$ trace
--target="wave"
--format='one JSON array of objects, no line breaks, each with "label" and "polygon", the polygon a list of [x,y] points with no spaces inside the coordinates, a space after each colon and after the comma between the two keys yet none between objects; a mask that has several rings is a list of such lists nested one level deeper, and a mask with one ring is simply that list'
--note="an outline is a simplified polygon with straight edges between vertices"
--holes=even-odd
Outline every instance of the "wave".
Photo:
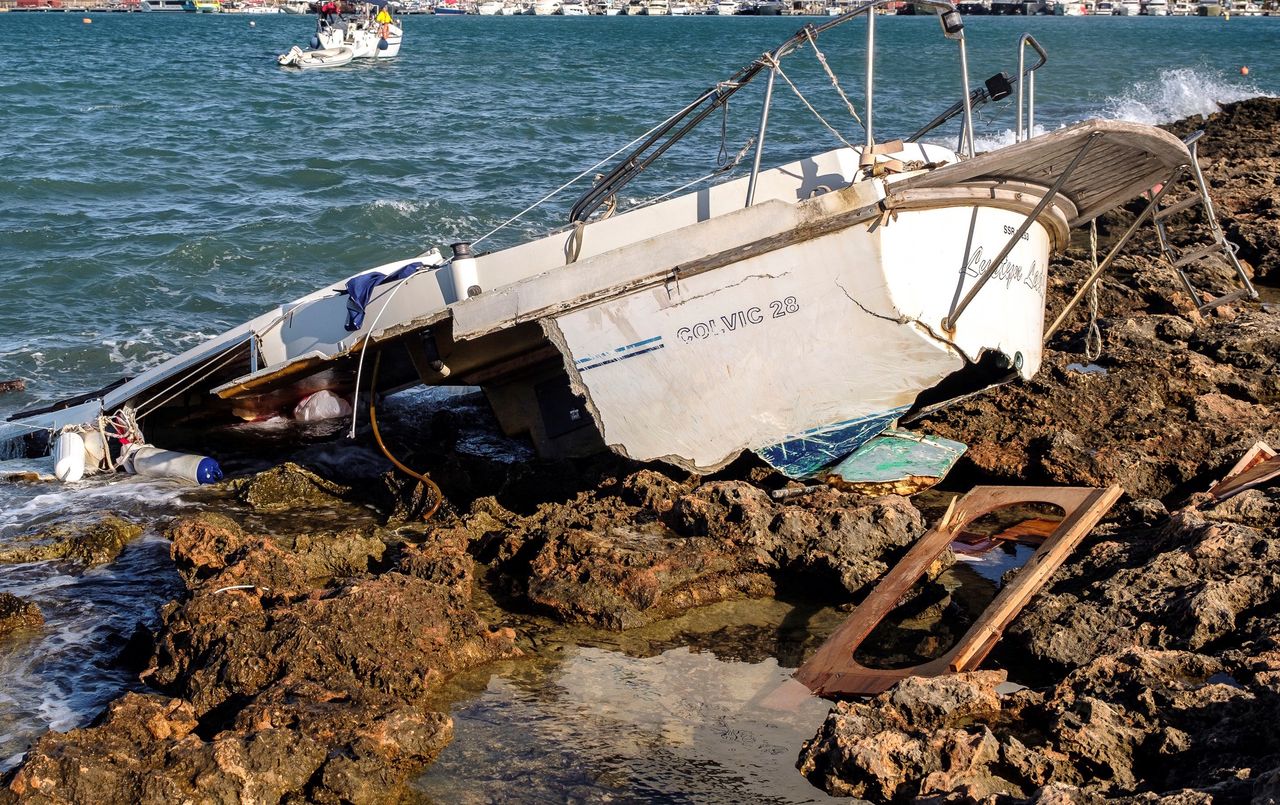
[{"label": "wave", "polygon": [[1192,68],[1175,68],[1161,71],[1156,80],[1138,83],[1122,95],[1107,98],[1100,109],[1092,116],[1155,125],[1165,124],[1193,116],[1205,116],[1221,111],[1221,104],[1237,102],[1256,97],[1272,97],[1251,83],[1230,79],[1221,72]]},{"label": "wave", "polygon": [[[1077,120],[1063,121],[1060,126],[1090,118],[1117,120],[1153,125],[1163,125],[1194,116],[1206,116],[1221,111],[1221,105],[1261,97],[1274,97],[1248,81],[1233,80],[1224,73],[1212,70],[1185,67],[1161,70],[1156,79],[1138,83],[1121,95],[1108,97],[1097,107],[1084,113]],[[996,132],[980,133],[975,139],[975,149],[980,152],[993,150],[1012,144],[1015,138],[1012,127]],[[1055,127],[1034,126],[1033,135],[1038,136]]]}]

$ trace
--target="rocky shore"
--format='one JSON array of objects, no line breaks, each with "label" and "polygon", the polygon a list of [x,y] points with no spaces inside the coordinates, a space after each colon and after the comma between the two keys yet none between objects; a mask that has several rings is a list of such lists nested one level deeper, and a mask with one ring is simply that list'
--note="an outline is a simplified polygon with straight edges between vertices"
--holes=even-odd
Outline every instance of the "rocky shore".
[{"label": "rocky shore", "polygon": [[[574,463],[548,463],[511,450],[487,450],[466,422],[484,406],[465,400],[418,420],[387,418],[411,465],[428,469],[448,500],[431,522],[421,523],[424,494],[376,461],[284,465],[225,484],[199,511],[170,520],[164,531],[187,594],[164,606],[157,630],[140,629],[120,651],[140,681],[87,727],[40,737],[0,787],[0,801],[83,802],[253,801],[384,802],[403,800],[407,786],[450,742],[454,725],[435,697],[451,676],[499,660],[519,660],[538,652],[537,635],[520,627],[521,612],[560,624],[626,631],[720,602],[784,595],[846,606],[860,600],[924,530],[933,508],[921,498],[865,497],[828,488],[779,502],[768,494],[785,480],[746,460],[708,479],[605,457]],[[970,445],[947,484],[958,492],[978,482],[1124,486],[1127,495],[1015,621],[981,672],[908,681],[871,700],[839,702],[799,753],[798,772],[831,794],[875,800],[1276,802],[1280,785],[1280,488],[1255,489],[1218,504],[1203,493],[1259,438],[1280,448],[1280,306],[1241,302],[1201,317],[1144,235],[1101,286],[1098,322],[1104,350],[1093,362],[1083,359],[1083,312],[1054,340],[1038,378],[959,402],[914,427]],[[1258,99],[1232,105],[1208,120],[1174,124],[1177,134],[1206,127],[1200,153],[1226,228],[1259,282],[1280,283],[1280,101]],[[0,563],[56,559],[88,565],[110,562],[142,529],[111,517],[36,534],[0,555]],[[1057,311],[1089,269],[1085,238],[1051,270],[1050,311]],[[0,595],[0,636],[41,628],[39,609]],[[1205,261],[1194,269],[1198,287],[1232,288],[1227,267]],[[1103,249],[1141,208],[1136,204],[1099,225]],[[1189,225],[1177,237],[1199,237],[1203,226]]]}]

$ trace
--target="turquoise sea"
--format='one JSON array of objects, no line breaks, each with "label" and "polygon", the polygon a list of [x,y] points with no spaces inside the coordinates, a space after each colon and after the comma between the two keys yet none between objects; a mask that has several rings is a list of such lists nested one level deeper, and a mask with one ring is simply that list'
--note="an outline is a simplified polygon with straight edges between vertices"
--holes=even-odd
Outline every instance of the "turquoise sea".
[{"label": "turquoise sea", "polygon": [[[134,373],[262,310],[367,267],[461,239],[475,238],[624,144],[794,31],[804,18],[552,18],[410,17],[397,60],[301,73],[278,68],[273,56],[310,39],[313,19],[293,16],[103,14],[0,14],[0,40],[12,43],[0,62],[0,378],[26,380],[26,392],[0,395],[0,415]],[[1157,123],[1215,110],[1217,103],[1280,92],[1280,18],[968,18],[972,81],[1016,66],[1018,36],[1029,30],[1049,49],[1050,61],[1037,78],[1037,125],[1050,129],[1096,115]],[[655,741],[675,760],[659,768],[662,752],[610,753],[609,728],[569,729],[601,712],[557,709],[543,696],[544,686],[592,689],[594,674],[632,676],[646,700],[674,708],[668,718],[686,726],[702,718],[761,727],[751,734],[773,759],[750,777],[777,802],[809,797],[807,784],[787,777],[787,765],[817,722],[779,725],[758,714],[696,712],[697,702],[665,701],[662,674],[743,683],[786,677],[771,658],[721,664],[670,645],[666,654],[631,664],[606,649],[579,650],[565,666],[485,684],[457,711],[460,738],[425,785],[445,802],[487,790],[473,768],[504,760],[486,726],[496,711],[538,721],[570,743],[558,762],[591,763],[591,751],[572,756],[575,739],[649,784],[618,790],[633,799],[670,784],[697,800],[708,778],[671,781],[682,755],[661,742],[666,726],[626,720],[619,743]],[[0,590],[26,594],[41,605],[49,624],[40,637],[0,646],[0,766],[11,766],[40,731],[84,724],[131,679],[106,656],[177,590],[164,542],[151,531],[115,565],[84,573],[53,563],[0,566]],[[879,18],[876,132],[882,140],[906,134],[961,96],[954,47],[942,39],[933,17]],[[0,544],[41,525],[106,509],[158,516],[187,505],[180,489],[136,483],[58,488],[0,483]],[[624,203],[636,203],[709,172],[723,144],[718,118],[628,189]],[[779,163],[839,144],[779,82],[764,163]],[[796,56],[785,69],[828,120],[855,141],[860,133],[811,57]],[[861,109],[862,27],[857,21],[819,41]],[[755,131],[760,84],[734,98],[724,129],[724,149],[732,156]],[[575,194],[567,193],[493,239],[493,247],[561,223]],[[1009,141],[1014,107],[1006,100],[979,115],[980,145]],[[698,759],[703,769],[759,760],[742,746]],[[563,799],[570,783],[540,793]]]}]

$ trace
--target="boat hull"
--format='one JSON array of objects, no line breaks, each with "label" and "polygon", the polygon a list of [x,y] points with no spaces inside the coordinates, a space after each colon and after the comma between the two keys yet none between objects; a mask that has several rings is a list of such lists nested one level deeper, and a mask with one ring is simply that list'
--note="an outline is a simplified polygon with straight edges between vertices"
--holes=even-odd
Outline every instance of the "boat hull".
[{"label": "boat hull", "polygon": [[[547,325],[548,338],[563,350],[573,390],[581,395],[606,445],[638,461],[661,460],[701,473],[721,468],[744,450],[753,449],[796,477],[806,477],[857,448],[912,405],[920,393],[979,358],[984,349],[997,351],[1029,377],[1040,365],[1046,271],[1051,244],[1049,230],[1035,223],[1009,256],[998,280],[979,295],[953,338],[943,338],[941,324],[963,275],[965,290],[1023,220],[1025,212],[981,206],[948,206],[900,212],[892,222],[869,231],[865,223],[700,274],[555,316]],[[839,433],[838,446],[808,451],[806,432]]]}]

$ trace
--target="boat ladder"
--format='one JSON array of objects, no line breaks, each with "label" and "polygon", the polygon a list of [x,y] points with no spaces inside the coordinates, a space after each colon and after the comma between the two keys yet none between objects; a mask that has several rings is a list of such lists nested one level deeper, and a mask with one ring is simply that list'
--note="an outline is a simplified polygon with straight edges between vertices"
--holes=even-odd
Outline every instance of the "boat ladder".
[{"label": "boat ladder", "polygon": [[[1237,246],[1227,240],[1217,217],[1198,159],[1196,142],[1205,134],[1202,129],[1185,138],[1185,142],[1191,154],[1191,176],[1195,186],[1190,195],[1167,206],[1158,205],[1152,217],[1162,253],[1176,272],[1183,286],[1200,313],[1206,313],[1222,305],[1243,299],[1257,299],[1257,293],[1236,254]],[[1222,256],[1238,275],[1243,287],[1204,302],[1200,293],[1191,281],[1185,270],[1189,265],[1214,254]],[[1201,209],[1210,232],[1211,244],[1199,248],[1178,250],[1170,243],[1166,226],[1167,219],[1197,207]]]}]

